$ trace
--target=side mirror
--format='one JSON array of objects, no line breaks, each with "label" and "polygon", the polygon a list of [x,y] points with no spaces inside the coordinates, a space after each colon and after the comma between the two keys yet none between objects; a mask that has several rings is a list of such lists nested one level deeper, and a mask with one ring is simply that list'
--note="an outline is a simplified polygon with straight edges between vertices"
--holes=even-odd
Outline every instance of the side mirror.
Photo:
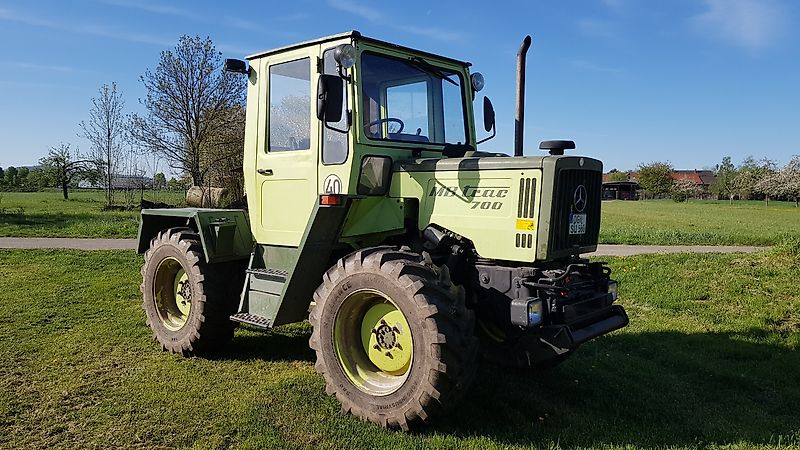
[{"label": "side mirror", "polygon": [[492,103],[488,97],[484,96],[483,103],[483,119],[485,131],[488,132],[492,131],[495,125],[495,112]]},{"label": "side mirror", "polygon": [[342,117],[344,83],[343,79],[336,75],[323,74],[319,76],[317,92],[317,118],[327,124],[327,122],[339,122]]},{"label": "side mirror", "polygon": [[488,97],[484,96],[483,103],[483,117],[484,127],[485,131],[493,133],[491,135],[477,142],[476,145],[487,141],[495,137],[496,133],[496,123],[495,112],[492,103]]},{"label": "side mirror", "polygon": [[227,72],[239,73],[243,74],[247,74],[249,70],[245,61],[240,60],[236,59],[225,59],[223,69]]}]

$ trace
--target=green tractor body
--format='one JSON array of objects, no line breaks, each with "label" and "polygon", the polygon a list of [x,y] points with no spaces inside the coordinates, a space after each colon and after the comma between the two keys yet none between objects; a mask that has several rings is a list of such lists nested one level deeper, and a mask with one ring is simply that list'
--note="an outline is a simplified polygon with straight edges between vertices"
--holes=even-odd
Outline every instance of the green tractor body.
[{"label": "green tractor body", "polygon": [[[372,39],[351,32],[250,56],[249,63],[230,61],[226,69],[242,73],[248,84],[244,162],[247,210],[180,209],[143,210],[138,249],[146,255],[143,290],[149,323],[165,349],[190,355],[233,335],[227,320],[266,328],[310,319],[315,330],[310,343],[317,352],[318,368],[347,411],[385,426],[406,428],[416,422],[425,422],[467,387],[478,351],[499,364],[537,368],[555,365],[586,341],[625,326],[629,319],[616,301],[616,286],[606,265],[579,257],[596,249],[600,225],[602,163],[594,158],[562,155],[569,141],[542,143],[551,155],[522,157],[477,151],[473,104],[483,78],[469,71],[470,64]],[[178,317],[191,326],[194,314],[203,319],[194,332],[183,334],[157,322]],[[485,130],[494,128],[492,104],[484,99]],[[168,246],[175,255],[151,260],[162,246]],[[183,271],[177,272],[163,258],[181,261]],[[221,287],[202,284],[219,276]],[[204,292],[202,308],[198,306],[200,289]],[[193,266],[203,275],[193,280]]]}]

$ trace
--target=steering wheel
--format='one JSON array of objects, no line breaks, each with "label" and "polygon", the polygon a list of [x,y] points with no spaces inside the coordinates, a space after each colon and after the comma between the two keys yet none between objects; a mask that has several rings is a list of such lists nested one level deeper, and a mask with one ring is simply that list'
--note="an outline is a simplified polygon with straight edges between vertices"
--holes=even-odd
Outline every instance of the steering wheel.
[{"label": "steering wheel", "polygon": [[399,124],[399,129],[393,133],[401,133],[404,128],[404,123],[401,119],[397,118],[392,118],[388,117],[386,118],[382,118],[368,123],[367,126],[368,129],[375,125],[383,124],[384,122],[389,123],[395,123]]}]

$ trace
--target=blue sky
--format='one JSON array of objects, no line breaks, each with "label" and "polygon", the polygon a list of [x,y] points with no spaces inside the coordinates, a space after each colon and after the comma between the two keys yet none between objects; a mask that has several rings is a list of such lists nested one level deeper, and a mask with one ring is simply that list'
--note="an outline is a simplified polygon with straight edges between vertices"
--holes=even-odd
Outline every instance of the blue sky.
[{"label": "blue sky", "polygon": [[606,168],[633,169],[640,161],[669,160],[678,168],[708,168],[730,154],[737,163],[750,154],[785,162],[800,151],[800,42],[797,27],[800,3],[789,0],[637,0],[473,2],[403,0],[399,2],[357,0],[226,2],[133,0],[0,0],[0,166],[34,164],[52,146],[64,141],[88,150],[88,144],[78,137],[78,123],[87,117],[91,98],[102,84],[116,81],[124,94],[129,112],[141,110],[137,100],[145,95],[138,76],[156,65],[161,50],[173,46],[181,34],[210,36],[226,57],[242,57],[248,53],[352,29],[383,39],[472,62],[488,81],[483,93],[492,98],[498,116],[498,136],[481,147],[493,151],[512,152],[516,51],[524,34],[533,34],[534,42],[528,60],[525,154],[536,154],[539,140],[564,138],[576,140],[578,153],[603,159]]}]

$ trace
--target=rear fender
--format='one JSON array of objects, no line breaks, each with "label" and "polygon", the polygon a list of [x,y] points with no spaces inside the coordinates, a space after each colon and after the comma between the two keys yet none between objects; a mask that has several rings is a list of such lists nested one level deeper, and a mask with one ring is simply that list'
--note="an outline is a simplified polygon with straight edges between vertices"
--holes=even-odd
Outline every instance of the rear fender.
[{"label": "rear fender", "polygon": [[175,227],[188,227],[194,230],[199,234],[205,257],[207,263],[212,263],[241,260],[249,258],[254,246],[252,235],[245,210],[235,209],[177,208],[173,209],[142,209],[138,238],[137,252],[141,254],[149,248],[151,239],[157,236],[160,231]]}]

